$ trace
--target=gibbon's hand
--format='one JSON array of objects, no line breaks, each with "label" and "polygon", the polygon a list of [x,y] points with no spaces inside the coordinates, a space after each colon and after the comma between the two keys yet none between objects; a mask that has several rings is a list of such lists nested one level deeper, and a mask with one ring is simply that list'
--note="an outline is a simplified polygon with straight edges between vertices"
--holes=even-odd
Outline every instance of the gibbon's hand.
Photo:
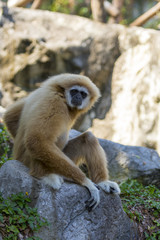
[{"label": "gibbon's hand", "polygon": [[100,201],[100,196],[99,191],[95,184],[91,181],[88,178],[89,184],[85,185],[89,192],[91,196],[86,202],[85,200],[86,208],[90,213],[90,211],[95,209],[98,205]]},{"label": "gibbon's hand", "polygon": [[119,187],[117,183],[112,181],[105,181],[98,183],[98,186],[107,193],[120,194],[120,192],[121,192]]}]

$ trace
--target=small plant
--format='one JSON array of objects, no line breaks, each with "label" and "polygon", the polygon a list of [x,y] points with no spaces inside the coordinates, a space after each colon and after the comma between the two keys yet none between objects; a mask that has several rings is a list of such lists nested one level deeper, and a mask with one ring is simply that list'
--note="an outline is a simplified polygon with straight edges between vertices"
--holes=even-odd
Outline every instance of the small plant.
[{"label": "small plant", "polygon": [[121,198],[124,210],[131,219],[137,222],[140,236],[140,239],[153,240],[160,240],[160,200],[159,202],[160,196],[160,190],[155,187],[156,186],[151,185],[147,186],[143,186],[142,184],[135,180],[127,180],[127,181],[121,184],[121,192],[122,190]]},{"label": "small plant", "polygon": [[90,18],[91,17],[91,13],[90,4],[88,4],[83,0],[76,0],[72,7],[71,1],[67,0],[56,0],[52,2],[50,9],[55,12],[59,12],[67,14],[73,14],[81,16]]},{"label": "small plant", "polygon": [[0,168],[6,161],[11,159],[12,145],[13,145],[12,140],[11,140],[6,128],[3,124],[4,123],[0,122]]},{"label": "small plant", "polygon": [[[44,219],[41,219],[38,213],[36,208],[31,208],[29,205],[30,201],[31,202],[30,198],[26,196],[22,193],[17,194],[13,194],[9,197],[5,199],[2,196],[0,192],[0,232],[3,237],[4,240],[17,240],[21,239],[32,240],[37,240],[41,239],[33,236],[33,232],[35,232],[39,230],[42,226],[44,226],[48,225],[47,221],[43,218]],[[25,194],[28,195],[28,193]]]}]

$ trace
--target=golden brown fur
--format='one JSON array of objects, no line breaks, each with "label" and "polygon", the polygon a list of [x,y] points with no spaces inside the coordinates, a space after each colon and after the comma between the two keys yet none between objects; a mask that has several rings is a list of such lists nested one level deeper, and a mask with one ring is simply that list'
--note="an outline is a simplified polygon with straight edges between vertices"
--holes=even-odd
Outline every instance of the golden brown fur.
[{"label": "golden brown fur", "polygon": [[[99,194],[97,189],[92,182],[99,184],[102,188],[108,192],[120,192],[117,184],[109,181],[108,180],[107,160],[104,152],[97,140],[90,132],[86,132],[78,137],[68,141],[68,137],[69,131],[80,114],[81,114],[89,110],[93,105],[100,95],[99,91],[89,78],[83,76],[71,74],[63,74],[51,78],[43,83],[41,87],[33,92],[26,98],[16,103],[8,109],[4,117],[8,129],[14,138],[14,151],[13,149],[14,158],[22,162],[30,168],[30,174],[39,178],[43,178],[47,177],[47,182],[54,187],[54,182],[59,186],[54,188],[59,188],[61,184],[61,176],[74,180],[77,183],[86,186],[89,190],[92,197],[95,201],[92,205],[96,206],[99,201]],[[88,104],[85,108],[81,109],[74,108],[68,105],[65,95],[65,91],[75,85],[82,86],[89,91],[89,100]],[[77,166],[81,160],[85,161],[88,167],[91,180],[87,179],[84,173]]]}]

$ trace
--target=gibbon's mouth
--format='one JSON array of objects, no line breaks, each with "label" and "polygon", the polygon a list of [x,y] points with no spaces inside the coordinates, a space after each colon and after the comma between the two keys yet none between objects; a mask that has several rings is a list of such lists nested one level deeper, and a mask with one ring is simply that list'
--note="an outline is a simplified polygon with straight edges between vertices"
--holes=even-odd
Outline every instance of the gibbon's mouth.
[{"label": "gibbon's mouth", "polygon": [[82,109],[82,105],[77,105],[71,104],[71,106],[70,104],[71,108],[76,109],[80,109],[78,110]]}]

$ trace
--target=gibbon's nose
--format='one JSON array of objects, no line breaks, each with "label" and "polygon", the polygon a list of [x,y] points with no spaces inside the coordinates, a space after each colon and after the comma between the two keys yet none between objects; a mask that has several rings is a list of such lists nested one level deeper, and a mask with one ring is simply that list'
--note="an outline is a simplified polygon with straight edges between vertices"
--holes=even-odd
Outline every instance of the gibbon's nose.
[{"label": "gibbon's nose", "polygon": [[75,94],[72,98],[71,103],[75,106],[80,106],[82,103],[82,97],[80,93]]}]

